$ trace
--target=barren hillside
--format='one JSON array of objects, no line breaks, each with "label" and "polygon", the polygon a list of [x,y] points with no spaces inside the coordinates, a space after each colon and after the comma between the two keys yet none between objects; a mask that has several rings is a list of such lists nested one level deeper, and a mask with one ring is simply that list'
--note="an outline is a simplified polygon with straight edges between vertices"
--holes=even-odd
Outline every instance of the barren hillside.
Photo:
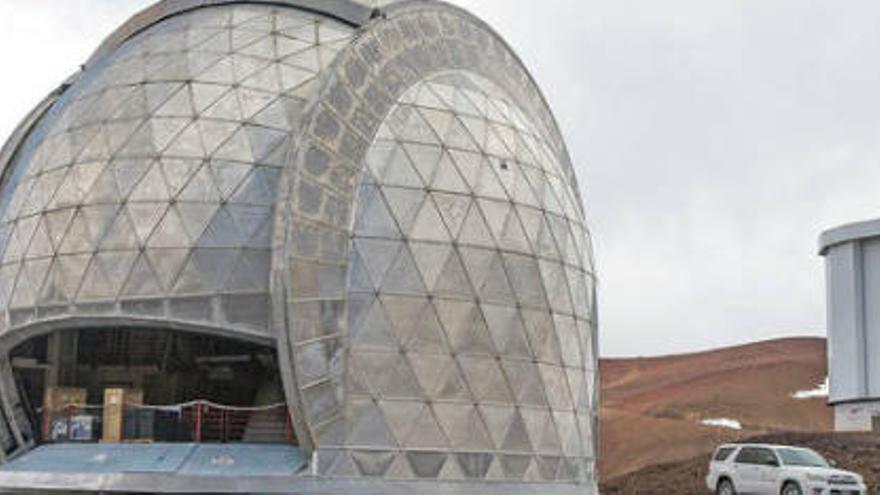
[{"label": "barren hillside", "polygon": [[[651,465],[689,459],[708,452],[721,442],[779,431],[829,431],[832,426],[832,415],[823,398],[794,399],[792,393],[816,388],[827,376],[825,340],[817,338],[796,338],[763,342],[703,353],[653,358],[615,359],[601,361],[600,475],[607,480]],[[729,427],[703,425],[702,420],[720,420]],[[730,428],[738,423],[741,429]]]}]

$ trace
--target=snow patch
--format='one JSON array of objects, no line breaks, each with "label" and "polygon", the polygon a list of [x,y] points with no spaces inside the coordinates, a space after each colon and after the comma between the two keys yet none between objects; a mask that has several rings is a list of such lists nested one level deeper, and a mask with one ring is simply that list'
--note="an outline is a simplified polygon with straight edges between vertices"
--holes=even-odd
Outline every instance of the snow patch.
[{"label": "snow patch", "polygon": [[710,418],[708,419],[703,419],[700,423],[706,426],[710,426],[737,430],[741,430],[742,426],[740,422],[736,420],[727,418]]},{"label": "snow patch", "polygon": [[803,400],[815,398],[824,398],[829,396],[829,380],[827,376],[823,383],[817,385],[816,388],[809,390],[802,390],[794,392],[791,397],[798,400]]}]

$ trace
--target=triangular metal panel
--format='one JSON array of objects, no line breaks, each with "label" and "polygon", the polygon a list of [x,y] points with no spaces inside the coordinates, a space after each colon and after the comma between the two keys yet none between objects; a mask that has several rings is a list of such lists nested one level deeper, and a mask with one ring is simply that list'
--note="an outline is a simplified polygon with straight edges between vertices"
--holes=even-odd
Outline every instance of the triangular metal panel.
[{"label": "triangular metal panel", "polygon": [[349,261],[348,275],[347,279],[348,283],[348,289],[349,293],[368,292],[374,292],[376,288],[372,281],[361,257],[357,250],[352,250]]},{"label": "triangular metal panel", "polygon": [[558,366],[549,364],[539,363],[538,367],[550,407],[555,410],[573,410],[574,405],[569,387],[567,378],[562,368]]},{"label": "triangular metal panel", "polygon": [[395,437],[398,445],[404,448],[410,447],[407,441],[415,426],[419,418],[428,407],[422,402],[418,401],[380,401],[379,404],[382,410],[387,423]]},{"label": "triangular metal panel", "polygon": [[482,310],[487,322],[488,327],[496,347],[504,357],[517,357],[529,359],[533,357],[525,334],[525,330],[518,310],[514,307],[483,304]]},{"label": "triangular metal panel", "polygon": [[390,267],[382,279],[381,291],[394,294],[404,294],[409,295],[426,293],[426,289],[420,276],[415,262],[408,248],[408,245],[404,244],[397,254]]},{"label": "triangular metal panel", "polygon": [[269,106],[276,98],[276,93],[263,91],[241,87],[238,87],[237,91],[243,114],[244,119],[249,120]]},{"label": "triangular metal panel", "polygon": [[411,239],[419,240],[445,242],[449,242],[450,236],[446,229],[445,224],[432,198],[429,196],[424,203],[413,224],[410,234]]},{"label": "triangular metal panel", "polygon": [[346,437],[347,445],[377,448],[396,448],[397,444],[392,433],[385,420],[380,407],[372,399],[351,399],[348,404],[348,412],[350,423]]},{"label": "triangular metal panel", "polygon": [[159,117],[155,117],[150,120],[152,138],[156,150],[165,150],[192,121],[192,118],[185,118],[175,117],[171,118]]},{"label": "triangular metal panel", "polygon": [[509,454],[500,456],[501,464],[504,471],[505,478],[509,480],[524,480],[526,472],[533,459],[530,455],[521,455]]},{"label": "triangular metal panel", "polygon": [[445,300],[435,300],[435,306],[451,347],[456,354],[475,355],[497,355],[481,311],[473,302]]},{"label": "triangular metal panel", "polygon": [[192,101],[190,91],[188,85],[180,85],[175,93],[172,95],[153,112],[153,117],[172,117],[193,118],[195,115],[195,108]]},{"label": "triangular metal panel", "polygon": [[468,196],[453,194],[449,194],[437,192],[430,193],[430,195],[443,219],[445,225],[452,237],[458,239],[460,235],[462,226],[471,208],[472,199]]},{"label": "triangular metal panel", "polygon": [[445,350],[445,344],[444,335],[432,307],[429,303],[427,298],[405,297],[382,294],[381,299],[383,308],[396,338],[396,344],[408,351],[438,351]]},{"label": "triangular metal panel", "polygon": [[[219,84],[209,84],[196,82],[192,82],[190,85],[194,108],[197,115],[200,115],[216,103],[231,91],[230,86]],[[210,66],[219,61],[220,57],[216,55],[202,54],[198,56],[205,57],[210,57],[211,62],[205,67]],[[228,114],[227,117],[233,117]],[[201,73],[201,70],[196,71]]]},{"label": "triangular metal panel", "polygon": [[425,194],[422,190],[393,187],[383,187],[382,191],[400,230],[404,235],[408,235],[413,228],[413,224],[425,200]]},{"label": "triangular metal panel", "polygon": [[106,292],[110,294],[108,297],[116,298],[120,292],[138,255],[138,251],[108,251],[96,253],[93,263],[96,263],[107,277],[109,283]]},{"label": "triangular metal panel", "polygon": [[351,301],[351,307],[349,311],[349,328],[348,328],[350,344],[353,348],[366,347],[375,347],[387,349],[397,349],[399,344],[392,329],[391,324],[379,299],[372,295],[365,295]]},{"label": "triangular metal panel", "polygon": [[367,477],[384,477],[397,455],[395,451],[385,451],[364,450],[352,452],[352,457],[361,475]]},{"label": "triangular metal panel", "polygon": [[200,158],[206,155],[205,149],[202,142],[201,135],[197,121],[193,121],[179,134],[175,138],[163,151],[163,155],[176,158]]},{"label": "triangular metal panel", "polygon": [[398,106],[387,119],[391,127],[392,132],[402,141],[404,141],[427,144],[441,144],[437,135],[415,107],[407,106]]},{"label": "triangular metal panel", "polygon": [[458,238],[458,242],[462,244],[491,248],[495,247],[495,242],[491,235],[491,230],[487,224],[480,209],[473,203],[462,225]]},{"label": "triangular metal panel", "polygon": [[37,258],[50,256],[55,253],[49,235],[47,226],[44,217],[41,216],[39,219],[25,256],[27,258]]},{"label": "triangular metal panel", "polygon": [[403,247],[402,242],[383,239],[369,239],[363,238],[354,240],[354,246],[360,255],[374,284],[381,284],[385,277],[386,273]]},{"label": "triangular metal panel", "polygon": [[203,142],[205,153],[208,155],[214,155],[242,126],[237,122],[232,122],[202,118],[198,120],[196,124]]},{"label": "triangular metal panel", "polygon": [[76,298],[79,302],[86,301],[91,301],[112,299],[117,295],[113,292],[111,283],[109,279],[110,275],[104,272],[102,264],[97,263],[97,254],[92,259],[86,272]]},{"label": "triangular metal panel", "polygon": [[583,455],[580,450],[581,444],[581,436],[579,431],[574,413],[569,411],[553,411],[554,419],[558,429],[562,447],[562,451],[565,456],[572,457]]},{"label": "triangular metal panel", "polygon": [[502,365],[512,387],[518,403],[525,405],[541,407],[546,407],[547,403],[546,394],[536,364],[528,361],[522,361],[504,360]]},{"label": "triangular metal panel", "polygon": [[452,250],[451,245],[447,244],[412,242],[410,245],[410,249],[427,288],[429,292],[432,292],[445,267]]},{"label": "triangular metal panel", "polygon": [[438,296],[462,299],[472,299],[473,293],[466,271],[456,250],[452,249],[448,253],[446,260],[437,265],[439,272],[436,276],[436,280],[433,285],[429,287],[429,291]]},{"label": "triangular metal panel", "polygon": [[244,128],[248,135],[254,159],[256,163],[265,163],[268,158],[286,143],[289,133],[279,130],[266,127],[254,126],[246,125]]},{"label": "triangular metal panel", "polygon": [[412,367],[412,363],[406,355],[399,353],[395,355],[390,355],[391,361],[385,361],[386,367],[379,378],[380,382],[380,387],[379,392],[381,397],[392,399],[410,399],[424,396],[424,392],[420,386]]},{"label": "triangular metal panel", "polygon": [[511,284],[516,294],[517,299],[521,305],[534,308],[546,308],[548,304],[547,297],[541,282],[541,276],[538,261],[535,257],[504,252],[503,257],[506,270]]},{"label": "triangular metal panel", "polygon": [[511,418],[511,422],[503,441],[500,446],[501,450],[512,452],[531,452],[533,449],[533,445],[528,433],[528,431],[520,409],[515,409]]},{"label": "triangular metal panel", "polygon": [[188,183],[180,193],[177,199],[180,201],[219,203],[220,199],[220,193],[213,179],[210,167],[206,163],[199,171],[195,173]]},{"label": "triangular metal panel", "polygon": [[460,451],[485,451],[494,449],[489,433],[477,408],[472,404],[438,403],[433,405],[443,428],[451,443],[452,449]]},{"label": "triangular metal panel", "polygon": [[442,149],[437,146],[412,143],[405,143],[403,147],[425,186],[430,186],[434,181],[435,175],[443,153]]},{"label": "triangular metal panel", "polygon": [[232,292],[252,292],[265,291],[269,283],[270,261],[270,250],[244,249],[235,268],[227,281],[226,290]]},{"label": "triangular metal panel", "polygon": [[562,361],[565,366],[574,367],[580,367],[584,361],[581,355],[581,348],[575,320],[570,316],[558,314],[554,316],[554,324],[562,351]]},{"label": "triangular metal panel", "polygon": [[[69,254],[89,252],[93,252],[93,247],[91,243],[91,235],[88,230],[87,223],[84,213],[80,210],[75,215],[69,226],[62,242],[58,250],[58,254]],[[18,221],[14,235],[14,239],[21,240],[24,231],[25,223],[21,220]],[[29,236],[34,232],[31,226]],[[9,250],[5,256],[9,257]]]},{"label": "triangular metal panel", "polygon": [[119,194],[114,175],[109,166],[104,170],[93,183],[92,186],[86,196],[85,203],[88,204],[113,203],[119,203],[121,199]]},{"label": "triangular metal panel", "polygon": [[415,478],[415,475],[404,453],[397,453],[391,465],[385,473],[385,478],[393,480],[411,480]]},{"label": "triangular metal panel", "polygon": [[454,456],[466,479],[475,480],[484,480],[488,472],[490,466],[494,458],[493,454],[487,453],[456,453]]},{"label": "triangular metal panel", "polygon": [[[189,249],[156,249],[150,248],[145,251],[151,265],[161,284],[164,293],[168,293],[172,291],[177,281],[177,277],[184,267],[190,253]],[[148,276],[147,283],[151,282]]]},{"label": "triangular metal panel", "polygon": [[95,205],[82,207],[80,211],[85,220],[90,237],[90,242],[93,247],[100,245],[104,238],[107,234],[119,211],[118,205]]},{"label": "triangular metal panel", "polygon": [[522,413],[528,433],[533,442],[534,450],[537,452],[547,454],[557,454],[561,452],[561,446],[559,442],[559,436],[557,431],[550,411],[546,409],[524,408]]},{"label": "triangular metal panel", "polygon": [[407,452],[406,456],[414,473],[418,478],[427,479],[438,479],[448,459],[448,454],[440,452]]},{"label": "triangular metal panel", "polygon": [[471,192],[471,188],[462,177],[458,170],[458,168],[448,152],[444,152],[441,157],[440,161],[437,165],[434,175],[434,179],[430,184],[431,188],[435,190],[456,193],[467,194]]},{"label": "triangular metal panel", "polygon": [[523,309],[521,313],[530,342],[530,346],[533,350],[536,356],[540,361],[557,363],[561,361],[561,351],[552,316],[548,311]]},{"label": "triangular metal panel", "polygon": [[193,270],[200,274],[201,284],[206,290],[220,292],[226,285],[226,281],[237,264],[237,260],[240,254],[240,250],[234,249],[193,249],[188,263],[193,265]]},{"label": "triangular metal panel", "polygon": [[170,198],[169,191],[163,174],[161,170],[159,162],[155,162],[143,176],[143,177],[133,189],[128,197],[128,201],[143,202],[167,202]]},{"label": "triangular metal panel", "polygon": [[485,356],[459,356],[458,359],[475,401],[479,403],[508,404],[513,404],[513,396],[497,359]]},{"label": "triangular metal panel", "polygon": [[110,166],[114,173],[118,189],[121,197],[127,197],[145,174],[153,165],[154,161],[146,159],[133,159],[129,160],[123,159],[116,159]]},{"label": "triangular metal panel", "polygon": [[443,400],[469,400],[470,396],[465,382],[461,374],[456,361],[447,354],[430,355],[426,354],[413,355],[412,365],[421,386],[428,398],[434,401]]}]

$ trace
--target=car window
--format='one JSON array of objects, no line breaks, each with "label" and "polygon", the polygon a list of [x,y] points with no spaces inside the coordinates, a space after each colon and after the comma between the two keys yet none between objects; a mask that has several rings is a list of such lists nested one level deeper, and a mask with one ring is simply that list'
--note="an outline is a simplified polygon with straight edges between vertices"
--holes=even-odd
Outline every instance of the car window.
[{"label": "car window", "polygon": [[743,447],[740,451],[735,459],[735,463],[766,465],[770,464],[770,461],[776,461],[776,457],[770,449],[757,447]]},{"label": "car window", "polygon": [[743,447],[737,455],[735,459],[735,463],[752,464],[755,462],[756,455],[755,454],[755,449],[750,447]]},{"label": "car window", "polygon": [[779,448],[777,451],[784,465],[794,466],[821,467],[829,467],[828,462],[819,454],[812,450],[799,448]]},{"label": "car window", "polygon": [[756,464],[767,465],[774,464],[778,465],[778,461],[776,456],[771,449],[763,448],[756,449],[757,453],[757,457]]},{"label": "car window", "polygon": [[735,449],[735,447],[723,447],[718,449],[713,459],[720,462],[725,461],[732,453]]}]

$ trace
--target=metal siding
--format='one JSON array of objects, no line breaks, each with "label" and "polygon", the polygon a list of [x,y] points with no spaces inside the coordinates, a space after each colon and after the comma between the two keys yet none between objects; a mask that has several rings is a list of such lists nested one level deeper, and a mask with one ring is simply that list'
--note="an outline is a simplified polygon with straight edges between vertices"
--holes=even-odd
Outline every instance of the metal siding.
[{"label": "metal siding", "polygon": [[859,303],[863,308],[864,322],[864,341],[860,351],[863,357],[865,365],[866,392],[868,397],[880,397],[880,360],[872,358],[870,350],[880,348],[880,239],[869,239],[861,242],[862,258],[862,276],[864,288],[864,294]]},{"label": "metal siding", "polygon": [[865,392],[862,356],[861,350],[864,344],[860,324],[859,309],[861,305],[857,300],[861,298],[857,277],[861,275],[858,260],[858,246],[853,244],[835,246],[827,254],[828,304],[828,323],[829,329],[828,348],[830,372],[830,401],[835,402],[863,397]]}]

